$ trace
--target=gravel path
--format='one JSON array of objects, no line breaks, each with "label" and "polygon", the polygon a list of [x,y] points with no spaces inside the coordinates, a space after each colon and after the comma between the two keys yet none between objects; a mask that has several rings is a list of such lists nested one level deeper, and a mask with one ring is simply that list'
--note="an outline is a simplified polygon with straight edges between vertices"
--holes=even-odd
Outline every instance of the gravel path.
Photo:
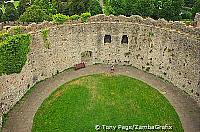
[{"label": "gravel path", "polygon": [[[9,114],[9,118],[6,124],[3,129],[3,132],[31,132],[32,125],[34,116],[37,110],[45,99],[57,88],[61,85],[73,79],[83,76],[100,73],[106,73],[110,70],[108,65],[93,65],[77,71],[71,70],[73,71],[65,71],[59,74],[40,83],[36,84],[36,87],[33,92],[29,95],[25,101],[15,106],[13,110]],[[184,92],[171,84],[164,81],[152,75],[132,67],[120,66],[116,66],[114,74],[120,74],[139,79],[145,82],[151,86],[159,90],[170,102],[174,107],[179,116],[183,126],[185,132],[200,132],[200,109],[195,101],[191,98]]]}]

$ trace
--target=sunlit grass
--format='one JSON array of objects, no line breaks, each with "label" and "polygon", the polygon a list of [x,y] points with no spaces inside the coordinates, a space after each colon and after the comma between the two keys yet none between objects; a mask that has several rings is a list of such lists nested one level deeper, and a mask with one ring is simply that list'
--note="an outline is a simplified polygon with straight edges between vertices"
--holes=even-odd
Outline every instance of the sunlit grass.
[{"label": "sunlit grass", "polygon": [[98,74],[79,78],[63,85],[59,88],[51,95],[45,100],[37,112],[34,118],[33,128],[32,131],[35,132],[80,132],[95,132],[95,125],[131,125],[135,124],[142,125],[157,125],[155,124],[163,125],[168,124],[173,126],[173,131],[179,132],[183,131],[181,123],[177,114],[166,98],[155,89],[140,81],[129,77],[118,75],[113,76],[109,74]]}]

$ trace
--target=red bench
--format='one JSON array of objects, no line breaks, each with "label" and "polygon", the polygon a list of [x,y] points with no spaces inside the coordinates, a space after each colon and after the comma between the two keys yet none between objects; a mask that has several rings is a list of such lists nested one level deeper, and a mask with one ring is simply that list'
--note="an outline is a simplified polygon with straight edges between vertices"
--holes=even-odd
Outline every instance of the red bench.
[{"label": "red bench", "polygon": [[76,64],[74,66],[76,71],[77,70],[83,68],[85,68],[85,63],[83,61],[82,63]]}]

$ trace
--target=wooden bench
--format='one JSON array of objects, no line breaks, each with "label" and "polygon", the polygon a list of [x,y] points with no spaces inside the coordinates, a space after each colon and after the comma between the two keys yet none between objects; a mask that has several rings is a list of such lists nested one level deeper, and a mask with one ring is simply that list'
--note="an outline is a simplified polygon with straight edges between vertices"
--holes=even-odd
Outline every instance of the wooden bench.
[{"label": "wooden bench", "polygon": [[76,71],[77,70],[83,68],[85,68],[85,63],[83,61],[82,63],[76,64],[74,66]]}]

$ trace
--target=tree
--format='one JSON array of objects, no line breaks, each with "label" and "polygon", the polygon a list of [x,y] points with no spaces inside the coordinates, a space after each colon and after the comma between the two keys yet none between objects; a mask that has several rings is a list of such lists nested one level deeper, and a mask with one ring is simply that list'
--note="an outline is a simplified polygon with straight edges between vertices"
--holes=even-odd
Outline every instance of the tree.
[{"label": "tree", "polygon": [[91,12],[92,15],[97,15],[95,14],[103,13],[102,10],[102,6],[101,8],[100,4],[98,0],[62,0],[64,1],[58,0],[53,0],[52,2],[54,6],[55,7],[56,7],[58,12],[66,15],[71,15],[69,16],[76,14],[80,15],[82,13],[87,12]]},{"label": "tree", "polygon": [[115,15],[124,15],[126,13],[125,6],[127,3],[125,0],[111,0],[110,3],[110,4],[112,8],[112,14]]},{"label": "tree", "polygon": [[192,19],[192,13],[189,11],[183,10],[181,15],[182,19]]},{"label": "tree", "polygon": [[152,17],[156,19],[161,18],[163,18],[167,20],[180,20],[181,18],[181,14],[180,16],[184,3],[184,1],[182,0],[155,0],[154,3],[155,7],[154,14]]},{"label": "tree", "polygon": [[136,5],[134,5],[136,9],[135,8],[135,13],[141,16],[147,16],[151,17],[154,16],[155,10],[154,0],[139,0],[134,4]]},{"label": "tree", "polygon": [[35,0],[33,4],[34,5],[38,6],[45,11],[45,13],[49,15],[56,14],[57,12],[56,8],[54,7],[52,3],[48,0]]},{"label": "tree", "polygon": [[15,7],[13,3],[9,2],[9,3],[4,4],[5,9],[5,13],[2,15],[2,19],[5,21],[14,21],[18,19],[18,12]]},{"label": "tree", "polygon": [[103,13],[102,8],[100,5],[99,1],[95,0],[92,0],[90,4],[89,11],[91,14],[91,15],[102,14]]},{"label": "tree", "polygon": [[25,12],[26,8],[30,7],[31,3],[31,1],[29,0],[20,0],[19,3],[18,7],[17,7],[19,15],[21,15]]},{"label": "tree", "polygon": [[92,0],[70,0],[72,1],[69,6],[70,10],[69,8],[69,15],[79,14],[79,15],[84,12],[87,12],[89,9],[90,5],[88,4],[92,3],[90,1]]},{"label": "tree", "polygon": [[69,14],[70,6],[68,3],[69,2],[62,2],[58,1],[56,4],[54,2],[54,6],[55,4],[56,6],[58,12],[65,15],[69,15],[70,13]]},{"label": "tree", "polygon": [[192,6],[192,11],[193,17],[194,17],[196,13],[200,12],[200,0],[196,0],[196,1],[193,7]]},{"label": "tree", "polygon": [[3,14],[3,12],[1,8],[0,10],[0,22],[2,22],[2,18],[1,18]]},{"label": "tree", "polygon": [[28,7],[24,13],[20,16],[19,20],[23,22],[41,22],[45,20],[49,20],[49,16],[46,14],[44,10],[40,8],[40,6],[33,5],[29,7]]},{"label": "tree", "polygon": [[3,0],[0,0],[0,8],[2,8],[2,7],[4,3],[4,1]]},{"label": "tree", "polygon": [[180,20],[181,16],[180,15],[184,4],[184,0],[105,0],[105,5],[104,10],[106,13],[106,14],[123,15],[129,16],[132,15],[139,15],[147,17],[151,17],[155,19],[162,18],[164,18],[168,20]]},{"label": "tree", "polygon": [[184,0],[184,6],[188,7],[192,7],[195,3],[196,0]]}]

